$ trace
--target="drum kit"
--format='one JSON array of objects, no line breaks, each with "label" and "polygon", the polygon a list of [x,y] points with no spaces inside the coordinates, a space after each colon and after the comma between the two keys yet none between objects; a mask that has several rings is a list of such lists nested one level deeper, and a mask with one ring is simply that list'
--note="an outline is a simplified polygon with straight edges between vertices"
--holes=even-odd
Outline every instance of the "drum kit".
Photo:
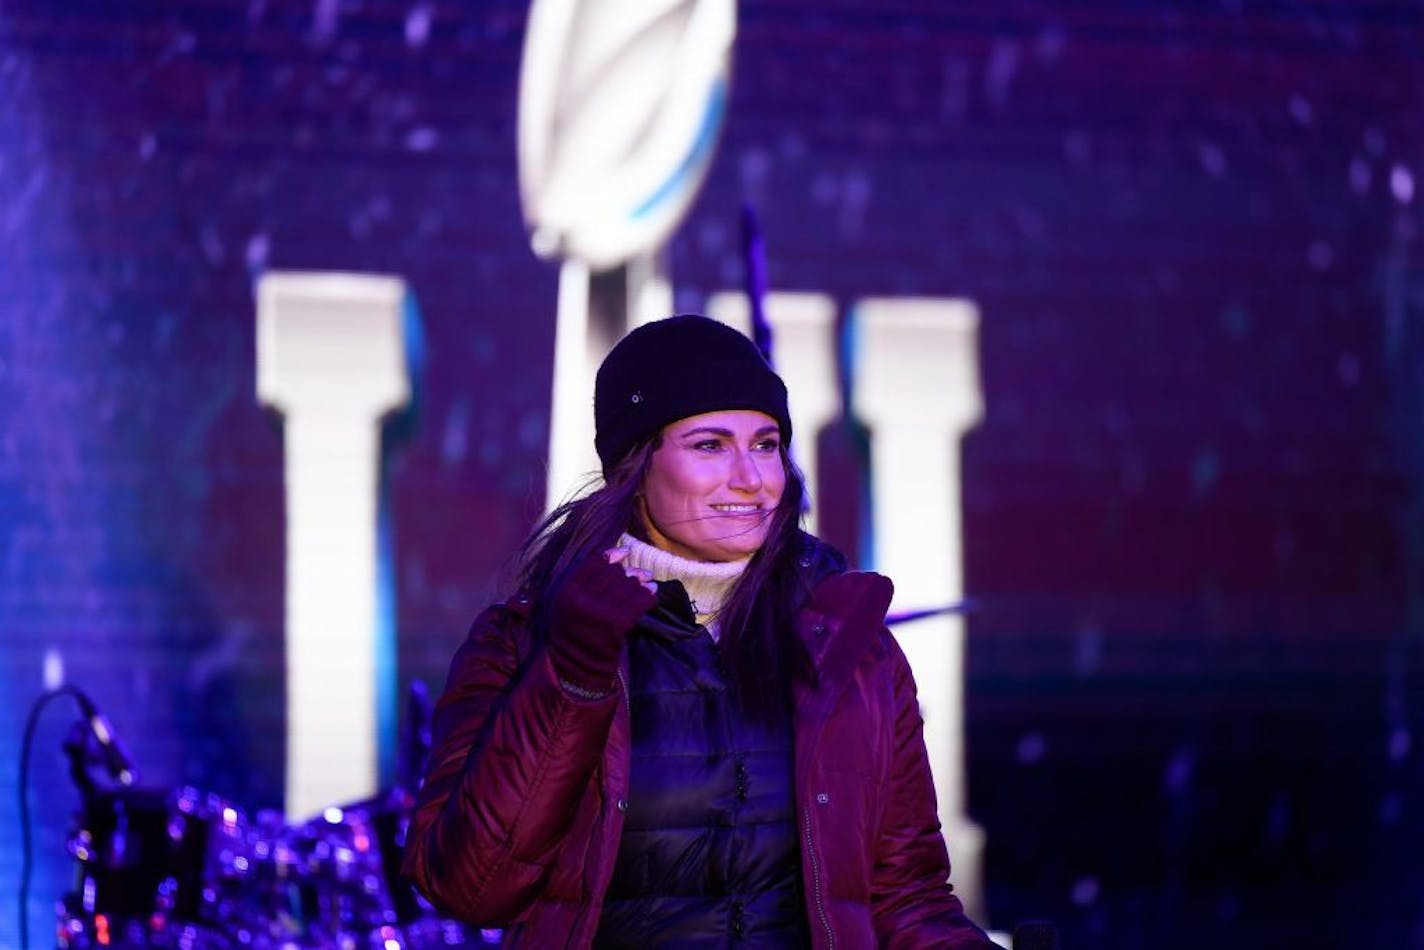
[{"label": "drum kit", "polygon": [[250,816],[223,798],[191,788],[173,790],[96,782],[92,774],[93,749],[73,739],[66,746],[84,799],[67,847],[76,865],[75,886],[60,902],[56,944],[64,950],[99,948],[176,948],[180,950],[280,950],[424,950],[497,944],[501,934],[441,917],[398,871],[414,794],[398,787],[367,800],[331,807],[309,821],[292,825],[274,811]]},{"label": "drum kit", "polygon": [[277,813],[261,812],[252,820],[224,799],[189,788],[172,792],[140,788],[113,788],[89,796],[68,846],[77,868],[76,886],[61,902],[57,943],[61,948],[146,947],[192,950],[335,948],[342,950],[417,950],[498,943],[498,934],[442,918],[398,873],[412,796],[399,788],[368,801],[328,809],[311,821],[289,827]]}]

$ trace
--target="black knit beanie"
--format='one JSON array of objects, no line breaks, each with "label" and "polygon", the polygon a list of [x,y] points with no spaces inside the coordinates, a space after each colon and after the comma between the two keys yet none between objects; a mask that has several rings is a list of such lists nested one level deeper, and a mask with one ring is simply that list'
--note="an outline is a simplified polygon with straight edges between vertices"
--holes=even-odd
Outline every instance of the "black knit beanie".
[{"label": "black knit beanie", "polygon": [[741,409],[759,410],[778,421],[782,442],[789,444],[792,433],[785,386],[750,339],[724,324],[702,316],[685,314],[638,326],[614,346],[597,371],[594,400],[596,433],[595,446],[606,474],[638,442],[659,432],[666,424],[705,412]]}]

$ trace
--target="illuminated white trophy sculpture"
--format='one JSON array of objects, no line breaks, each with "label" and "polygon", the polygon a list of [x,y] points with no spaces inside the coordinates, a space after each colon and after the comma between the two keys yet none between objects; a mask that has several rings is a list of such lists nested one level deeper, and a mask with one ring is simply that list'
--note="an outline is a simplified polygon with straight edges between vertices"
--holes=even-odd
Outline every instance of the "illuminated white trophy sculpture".
[{"label": "illuminated white trophy sculpture", "polygon": [[[853,399],[856,415],[870,427],[874,568],[895,580],[894,612],[931,610],[961,601],[964,594],[959,444],[962,437],[983,415],[977,351],[978,314],[972,302],[948,299],[874,298],[858,301],[851,313],[854,334]],[[959,615],[938,614],[898,625],[895,631],[916,675],[941,822],[952,852],[953,881],[971,915],[984,920],[981,873],[984,832],[967,817],[964,733],[964,621]]]},{"label": "illuminated white trophy sculpture", "polygon": [[381,419],[410,400],[407,285],[399,278],[337,273],[276,273],[263,276],[257,290],[257,387],[259,400],[281,412],[284,420],[286,508],[286,654],[287,732],[285,810],[290,819],[306,818],[334,802],[370,797],[378,789],[383,739],[394,736],[394,634],[378,588],[378,495]]},{"label": "illuminated white trophy sculpture", "polygon": [[672,312],[672,293],[656,252],[682,218],[708,167],[726,106],[728,73],[736,20],[735,0],[535,0],[531,7],[522,62],[519,95],[518,151],[521,198],[534,252],[563,260],[559,287],[547,498],[552,508],[585,473],[598,469],[592,448],[591,377],[604,354],[629,327]]}]

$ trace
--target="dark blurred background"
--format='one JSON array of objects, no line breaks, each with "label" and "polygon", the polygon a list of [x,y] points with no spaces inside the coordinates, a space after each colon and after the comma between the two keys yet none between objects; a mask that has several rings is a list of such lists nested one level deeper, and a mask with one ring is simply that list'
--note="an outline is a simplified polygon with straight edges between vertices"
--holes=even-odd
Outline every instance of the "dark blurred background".
[{"label": "dark blurred background", "polygon": [[[844,306],[865,295],[967,297],[979,306],[985,420],[964,445],[966,588],[981,606],[968,625],[969,812],[985,828],[989,924],[1054,918],[1068,948],[1424,948],[1424,216],[1424,9],[1416,2],[1003,2],[762,0],[741,4],[729,111],[710,177],[669,251],[679,310],[741,285],[737,207],[749,201],[762,216],[774,289],[828,292]],[[515,175],[516,93],[526,5],[510,0],[173,0],[160,4],[21,0],[0,4],[0,676],[0,757],[13,777],[24,715],[54,663],[109,711],[152,782],[196,784],[251,809],[281,805],[284,536],[281,424],[255,399],[255,276],[272,269],[356,270],[403,275],[419,302],[429,348],[416,418],[387,464],[395,532],[400,682],[442,683],[447,659],[543,506],[557,270],[528,251]],[[52,933],[52,903],[70,879],[64,840],[77,801],[57,752],[65,721],[42,720],[31,782],[39,863],[30,916],[41,946]],[[844,422],[821,440],[841,483],[862,473],[863,443]],[[20,871],[14,794],[0,798],[0,879],[7,894]],[[856,492],[829,486],[831,540],[858,551]],[[14,904],[0,912],[0,945],[15,943]]]}]

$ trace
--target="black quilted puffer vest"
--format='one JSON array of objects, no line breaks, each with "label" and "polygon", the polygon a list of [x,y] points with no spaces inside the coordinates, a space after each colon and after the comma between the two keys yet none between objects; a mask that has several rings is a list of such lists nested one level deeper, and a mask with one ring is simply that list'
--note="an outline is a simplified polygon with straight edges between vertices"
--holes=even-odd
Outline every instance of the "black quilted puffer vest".
[{"label": "black quilted puffer vest", "polygon": [[743,712],[729,691],[718,645],[695,622],[680,583],[660,584],[659,605],[629,638],[632,759],[628,807],[618,853],[595,944],[599,948],[650,948],[800,947],[809,945],[800,880],[800,860],[793,794],[793,736],[790,712],[774,727],[757,722]]}]

